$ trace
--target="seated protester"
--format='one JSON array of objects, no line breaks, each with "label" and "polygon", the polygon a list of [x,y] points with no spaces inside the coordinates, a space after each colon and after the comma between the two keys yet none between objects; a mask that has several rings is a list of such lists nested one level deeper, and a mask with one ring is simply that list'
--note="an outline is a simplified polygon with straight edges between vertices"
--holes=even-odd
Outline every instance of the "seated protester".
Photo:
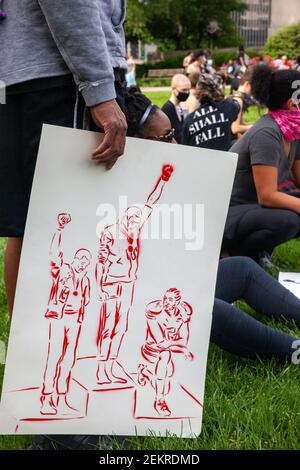
[{"label": "seated protester", "polygon": [[132,56],[130,55],[127,60],[127,63],[128,67],[127,72],[125,76],[126,85],[128,88],[133,86],[137,86],[136,79],[136,65],[134,60]]},{"label": "seated protester", "polygon": [[230,92],[231,95],[238,90],[243,73],[238,72],[233,79],[231,83]]},{"label": "seated protester", "polygon": [[216,72],[213,74],[216,82],[216,84],[218,84],[220,90],[223,91],[224,96],[225,96],[226,90],[226,74],[224,71],[220,70],[217,72]]},{"label": "seated protester", "polygon": [[189,98],[191,85],[189,78],[182,74],[177,74],[173,76],[171,84],[171,96],[169,100],[163,105],[162,110],[170,119],[172,128],[174,128],[175,132],[175,138],[178,143],[182,142],[181,141],[182,128],[186,112],[181,106],[181,103],[186,101]]},{"label": "seated protester", "polygon": [[238,50],[238,54],[236,60],[236,65],[238,69],[242,71],[242,73],[245,73],[249,64],[250,64],[250,59],[248,55],[246,53],[243,45],[241,45]]},{"label": "seated protester", "polygon": [[247,109],[251,103],[251,96],[252,92],[251,87],[251,83],[250,81],[254,70],[254,66],[250,66],[247,70],[245,74],[241,77],[238,89],[232,93],[228,99],[236,100],[240,107],[240,111],[237,118],[232,125],[232,145],[237,139],[238,141],[239,134],[243,134],[252,128],[252,124],[246,124],[244,121],[244,113]]},{"label": "seated protester", "polygon": [[240,111],[240,106],[236,101],[224,99],[223,87],[219,84],[219,78],[213,76],[208,74],[202,74],[199,79],[197,86],[199,94],[200,107],[193,113],[186,118],[183,128],[182,137],[182,144],[210,149],[228,151],[231,146],[232,138],[232,125],[237,118]]},{"label": "seated protester", "polygon": [[292,68],[297,71],[300,72],[300,56],[298,56],[293,65]]},{"label": "seated protester", "polygon": [[[221,260],[219,264],[213,313],[211,336],[211,341],[223,349],[238,356],[255,359],[259,356],[266,359],[274,358],[291,361],[291,357],[295,350],[292,345],[297,338],[267,326],[235,307],[232,303],[243,298],[257,313],[280,319],[285,318],[300,327],[300,300],[282,286],[251,259],[244,257],[234,257]],[[125,112],[127,119],[129,136],[168,142],[172,141],[171,123],[166,115],[150,102],[148,98],[141,94],[136,93],[131,95],[127,94],[125,101]]]},{"label": "seated protester", "polygon": [[247,255],[258,261],[261,257],[265,263],[276,246],[289,240],[299,236],[300,230],[300,128],[300,113],[297,102],[293,97],[295,91],[293,87],[294,83],[300,80],[300,72],[290,70],[274,71],[267,66],[260,66],[255,68],[251,81],[253,97],[269,108],[269,112],[256,122],[252,128],[230,149],[239,155],[238,164],[225,231],[224,239],[225,245],[231,255]]},{"label": "seated protester", "polygon": [[189,77],[191,84],[190,94],[187,100],[183,102],[181,102],[180,107],[181,105],[182,109],[186,111],[186,115],[190,114],[199,108],[200,103],[198,97],[198,95],[197,84],[200,77],[200,73],[199,71],[197,72],[192,72],[189,76]]},{"label": "seated protester", "polygon": [[171,123],[167,115],[159,108],[155,105],[144,95],[137,91],[137,89],[131,88],[125,94],[125,113],[128,125],[127,136],[155,140],[172,143],[176,143],[174,136],[174,130],[171,126]]},{"label": "seated protester", "polygon": [[229,78],[233,80],[235,75],[236,67],[234,61],[235,60],[230,59],[226,67],[226,71]]},{"label": "seated protester", "polygon": [[205,73],[209,72],[208,71],[206,67],[207,61],[207,53],[203,50],[198,50],[194,51],[191,59],[189,64],[186,69],[186,73],[188,77],[189,77],[191,73],[197,72],[200,74]]},{"label": "seated protester", "polygon": [[183,68],[186,70],[190,63],[193,59],[193,51],[192,51],[188,53],[187,56],[184,57],[182,64]]}]

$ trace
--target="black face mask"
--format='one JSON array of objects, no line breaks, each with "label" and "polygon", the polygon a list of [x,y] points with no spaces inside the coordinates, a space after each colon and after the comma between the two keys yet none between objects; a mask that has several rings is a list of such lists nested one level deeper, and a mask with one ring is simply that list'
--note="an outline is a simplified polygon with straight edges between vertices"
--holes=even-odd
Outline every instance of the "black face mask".
[{"label": "black face mask", "polygon": [[181,102],[185,102],[189,97],[190,93],[188,92],[178,92],[177,97],[177,99]]}]

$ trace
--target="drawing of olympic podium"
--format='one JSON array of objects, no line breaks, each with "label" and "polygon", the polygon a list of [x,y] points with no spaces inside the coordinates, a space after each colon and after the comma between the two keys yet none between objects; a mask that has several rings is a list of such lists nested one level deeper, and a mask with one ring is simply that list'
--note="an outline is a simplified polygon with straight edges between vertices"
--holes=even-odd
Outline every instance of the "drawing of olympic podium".
[{"label": "drawing of olympic podium", "polygon": [[[176,365],[177,357],[183,358],[188,362],[194,359],[193,353],[188,349],[190,326],[193,309],[183,298],[179,288],[166,288],[160,300],[145,299],[147,330],[140,352],[141,359],[137,370],[129,371],[125,369],[119,357],[124,337],[127,333],[129,316],[133,306],[135,285],[138,275],[141,233],[173,172],[172,165],[165,165],[158,180],[143,206],[129,206],[121,219],[105,227],[100,236],[95,274],[98,296],[99,314],[98,331],[96,336],[97,355],[78,357],[77,350],[87,309],[89,315],[98,314],[90,310],[91,277],[88,272],[92,259],[91,250],[79,247],[70,263],[64,257],[62,239],[64,230],[71,222],[71,215],[64,213],[58,214],[57,227],[52,239],[50,251],[50,269],[52,284],[45,318],[48,323],[48,347],[42,385],[15,391],[22,394],[22,400],[26,400],[28,410],[32,410],[31,415],[16,417],[17,427],[29,421],[60,421],[76,419],[88,419],[89,415],[98,412],[107,401],[107,394],[123,394],[128,402],[128,412],[137,419],[188,419],[194,416],[202,405],[193,393],[180,383],[180,377],[176,377]],[[185,415],[178,414],[175,397],[183,393],[185,404]],[[136,315],[144,314],[136,311]]]}]

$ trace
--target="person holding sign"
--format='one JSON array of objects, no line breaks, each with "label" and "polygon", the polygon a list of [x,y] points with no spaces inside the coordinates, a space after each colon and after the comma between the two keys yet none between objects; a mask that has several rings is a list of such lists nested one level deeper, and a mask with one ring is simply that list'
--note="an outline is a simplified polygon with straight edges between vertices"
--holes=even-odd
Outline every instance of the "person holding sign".
[{"label": "person holding sign", "polygon": [[125,0],[94,0],[88,3],[84,0],[21,0],[5,0],[3,7],[7,16],[0,24],[0,81],[6,84],[6,105],[0,105],[0,236],[8,238],[5,262],[5,279],[9,310],[12,313],[21,248],[35,166],[43,123],[68,127],[87,128],[90,115],[92,130],[101,129],[105,137],[92,152],[91,157],[95,163],[103,163],[109,170],[124,151],[127,123],[121,108],[123,104],[123,87],[127,65],[125,58],[125,44],[123,28],[126,7]]}]

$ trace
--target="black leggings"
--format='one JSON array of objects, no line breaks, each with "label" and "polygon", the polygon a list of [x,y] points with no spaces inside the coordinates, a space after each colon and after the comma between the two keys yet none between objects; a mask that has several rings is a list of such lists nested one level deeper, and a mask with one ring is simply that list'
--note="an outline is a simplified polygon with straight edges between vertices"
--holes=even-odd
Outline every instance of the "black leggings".
[{"label": "black leggings", "polygon": [[276,246],[299,236],[300,228],[300,218],[298,214],[292,211],[281,209],[273,209],[263,208],[258,205],[249,205],[246,210],[246,206],[236,206],[230,207],[226,225],[230,224],[231,219],[234,219],[234,212],[241,210],[240,216],[236,216],[234,224],[235,224],[234,236],[230,241],[226,241],[226,227],[225,230],[225,244],[231,255],[238,256],[248,256],[256,260],[260,252],[265,251],[271,254]]},{"label": "black leggings", "polygon": [[243,299],[258,313],[275,318],[283,318],[293,321],[300,327],[300,300],[287,290],[252,260],[245,257],[235,257],[220,260],[216,289],[211,336],[211,341],[223,349],[239,356],[253,358],[257,355],[268,358],[274,357],[291,360],[291,356],[295,351],[292,346],[298,338],[289,335],[267,326],[232,305],[235,301]]}]

